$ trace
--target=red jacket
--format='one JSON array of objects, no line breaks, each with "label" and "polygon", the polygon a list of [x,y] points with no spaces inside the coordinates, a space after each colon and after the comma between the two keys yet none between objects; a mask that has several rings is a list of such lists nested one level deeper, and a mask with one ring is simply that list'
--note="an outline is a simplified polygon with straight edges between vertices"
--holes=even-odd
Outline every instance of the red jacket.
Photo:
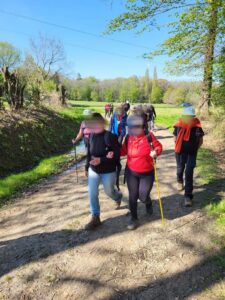
[{"label": "red jacket", "polygon": [[156,138],[153,133],[150,133],[152,138],[152,142],[154,149],[152,149],[147,138],[144,134],[138,137],[130,136],[128,138],[128,142],[126,146],[126,143],[123,144],[121,150],[121,156],[126,156],[127,154],[127,165],[129,169],[135,172],[140,173],[146,173],[151,171],[154,169],[153,160],[150,155],[151,151],[155,150],[157,154],[157,156],[161,154],[162,150],[162,145]]}]

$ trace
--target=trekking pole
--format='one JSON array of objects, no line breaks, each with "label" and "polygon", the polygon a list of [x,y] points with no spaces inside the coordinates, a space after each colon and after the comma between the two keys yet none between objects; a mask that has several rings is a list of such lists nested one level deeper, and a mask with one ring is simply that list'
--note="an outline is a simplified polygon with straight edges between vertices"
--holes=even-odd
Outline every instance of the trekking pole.
[{"label": "trekking pole", "polygon": [[78,174],[77,161],[77,157],[76,146],[74,143],[74,148],[75,162],[75,168],[76,172],[77,182],[78,184]]},{"label": "trekking pole", "polygon": [[157,191],[159,203],[161,217],[162,223],[163,226],[164,224],[164,218],[163,207],[161,197],[159,184],[158,177],[157,173],[156,164],[155,160],[153,158],[154,170],[155,177],[156,183]]}]

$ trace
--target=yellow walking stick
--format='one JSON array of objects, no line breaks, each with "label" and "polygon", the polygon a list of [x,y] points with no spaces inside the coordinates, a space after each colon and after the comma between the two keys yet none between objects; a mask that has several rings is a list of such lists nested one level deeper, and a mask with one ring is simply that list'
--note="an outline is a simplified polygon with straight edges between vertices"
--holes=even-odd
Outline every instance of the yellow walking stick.
[{"label": "yellow walking stick", "polygon": [[155,177],[156,183],[157,191],[159,203],[161,217],[162,223],[163,226],[164,224],[164,217],[163,208],[160,192],[160,190],[158,178],[156,166],[156,163],[154,159],[153,158],[154,170]]}]

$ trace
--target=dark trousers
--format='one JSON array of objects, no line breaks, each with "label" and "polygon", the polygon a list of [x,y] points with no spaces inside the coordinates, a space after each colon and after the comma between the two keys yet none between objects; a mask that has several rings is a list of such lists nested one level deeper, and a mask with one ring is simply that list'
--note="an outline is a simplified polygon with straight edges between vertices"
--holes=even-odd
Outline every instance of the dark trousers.
[{"label": "dark trousers", "polygon": [[183,183],[184,181],[183,177],[185,172],[185,196],[190,198],[191,200],[193,197],[193,177],[194,169],[196,165],[196,160],[197,154],[192,154],[194,155],[183,153],[177,154],[176,152],[175,157],[176,155],[177,171],[177,180],[178,182]]},{"label": "dark trousers", "polygon": [[146,174],[138,174],[133,172],[128,169],[126,171],[126,177],[129,194],[129,207],[131,214],[132,218],[137,219],[137,202],[139,198],[141,202],[142,202],[146,204],[151,204],[150,193],[153,186],[154,178],[154,170],[150,173]]}]

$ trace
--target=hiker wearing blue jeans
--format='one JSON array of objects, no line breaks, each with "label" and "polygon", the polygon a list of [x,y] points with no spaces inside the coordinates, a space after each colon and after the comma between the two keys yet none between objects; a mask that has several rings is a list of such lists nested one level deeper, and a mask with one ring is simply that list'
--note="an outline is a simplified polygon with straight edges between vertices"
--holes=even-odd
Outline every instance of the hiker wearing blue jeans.
[{"label": "hiker wearing blue jeans", "polygon": [[[116,181],[116,168],[120,155],[120,149],[118,141],[117,136],[108,131],[105,130],[105,119],[99,113],[95,113],[92,115],[92,119],[90,123],[91,127],[90,129],[91,133],[89,139],[87,147],[87,158],[85,170],[88,177],[88,185],[90,208],[92,217],[89,223],[84,228],[88,230],[91,230],[101,225],[100,216],[99,191],[99,186],[100,182],[102,182],[106,195],[115,201],[115,208],[118,209],[121,203],[122,194],[115,189]],[[113,153],[113,156],[109,156],[109,153]]]},{"label": "hiker wearing blue jeans", "polygon": [[91,214],[94,216],[100,216],[99,194],[99,186],[100,182],[102,182],[106,195],[112,199],[117,202],[121,200],[121,193],[120,193],[115,189],[116,179],[116,172],[106,173],[99,174],[93,171],[92,168],[89,168],[88,173],[88,183],[89,197]]}]

